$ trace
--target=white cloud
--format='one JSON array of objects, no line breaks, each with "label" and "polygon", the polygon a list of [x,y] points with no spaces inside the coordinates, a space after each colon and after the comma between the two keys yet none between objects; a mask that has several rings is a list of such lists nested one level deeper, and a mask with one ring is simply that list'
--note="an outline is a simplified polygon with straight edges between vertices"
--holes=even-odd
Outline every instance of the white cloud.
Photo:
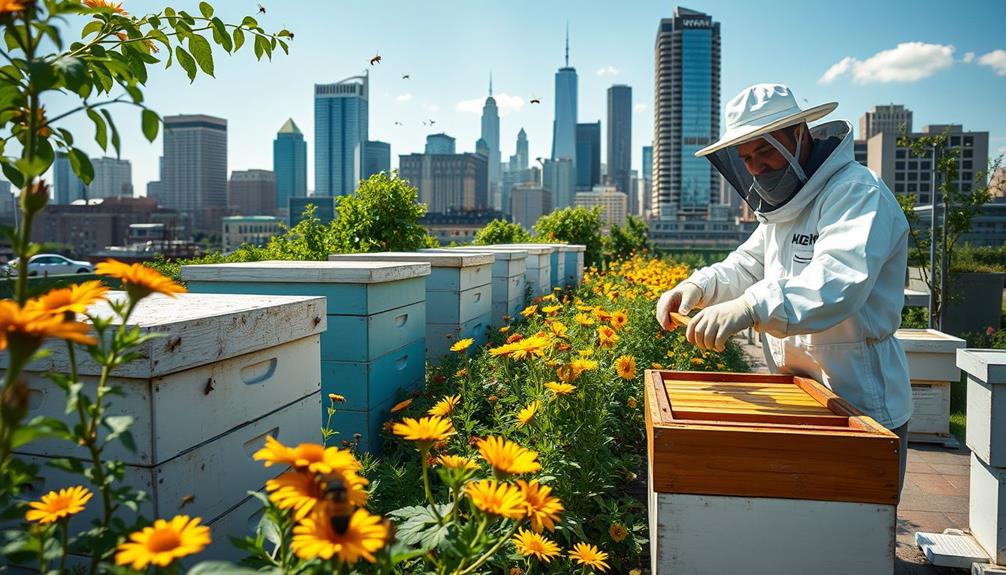
[{"label": "white cloud", "polygon": [[646,110],[648,106],[644,103],[639,103],[634,105],[634,111],[637,112],[642,112]]},{"label": "white cloud", "polygon": [[403,93],[405,94],[401,94],[396,97],[396,101],[401,102],[407,102],[413,99],[413,95],[410,93]]},{"label": "white cloud", "polygon": [[905,42],[892,49],[881,51],[862,61],[850,56],[843,59],[831,66],[819,79],[818,83],[827,84],[847,74],[851,74],[852,81],[857,84],[901,82],[914,82],[928,77],[940,71],[950,68],[954,63],[953,55],[955,48],[951,45],[932,44],[920,42]]},{"label": "white cloud", "polygon": [[434,112],[436,112],[440,110],[439,106],[435,104],[431,104],[426,107],[427,111]]},{"label": "white cloud", "polygon": [[613,66],[609,65],[607,66],[596,70],[596,75],[601,76],[616,76],[620,74],[620,70]]},{"label": "white cloud", "polygon": [[998,76],[1006,76],[1006,50],[1001,49],[997,49],[982,56],[977,60],[979,64],[993,69]]},{"label": "white cloud", "polygon": [[976,55],[975,52],[968,52],[964,54],[962,62],[966,63],[971,63],[974,59]]},{"label": "white cloud", "polygon": [[[523,107],[525,103],[524,99],[518,96],[513,96],[503,93],[499,94],[494,94],[493,97],[496,101],[499,112],[501,117],[505,117],[511,113],[519,111]],[[456,111],[481,114],[485,102],[485,98],[475,98],[458,102],[455,107]]]}]

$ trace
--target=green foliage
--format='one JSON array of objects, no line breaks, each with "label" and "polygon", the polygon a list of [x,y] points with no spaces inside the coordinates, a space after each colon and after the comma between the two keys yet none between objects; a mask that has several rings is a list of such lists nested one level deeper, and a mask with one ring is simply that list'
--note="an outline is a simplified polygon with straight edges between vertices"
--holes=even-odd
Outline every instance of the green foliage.
[{"label": "green foliage", "polygon": [[331,242],[336,252],[347,253],[385,251],[410,251],[430,247],[438,247],[438,243],[417,220],[426,214],[426,205],[418,203],[418,190],[406,180],[397,177],[397,173],[391,175],[381,172],[362,182],[354,194],[340,197],[338,201],[338,218],[331,223]]},{"label": "green foliage", "polygon": [[902,318],[900,328],[915,329],[923,329],[928,327],[928,308],[915,306],[910,307],[906,306],[902,310]]},{"label": "green foliage", "polygon": [[640,253],[649,249],[648,234],[648,226],[643,219],[629,215],[624,226],[613,225],[609,235],[606,239],[607,247],[607,252],[613,258],[624,258],[629,257],[636,253]]},{"label": "green foliage", "polygon": [[532,241],[531,235],[522,227],[516,223],[509,222],[504,219],[497,219],[490,222],[476,233],[473,244],[479,245],[526,243]]},{"label": "green foliage", "polygon": [[600,265],[603,245],[601,231],[603,226],[600,215],[603,209],[600,205],[590,209],[583,207],[567,207],[543,216],[535,223],[534,228],[536,240],[544,242],[557,242],[586,245],[585,258],[585,265]]}]

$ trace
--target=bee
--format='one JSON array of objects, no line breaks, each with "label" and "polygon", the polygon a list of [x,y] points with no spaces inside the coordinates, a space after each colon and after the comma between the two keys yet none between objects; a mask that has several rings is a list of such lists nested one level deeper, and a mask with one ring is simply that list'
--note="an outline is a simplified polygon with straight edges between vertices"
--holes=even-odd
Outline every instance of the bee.
[{"label": "bee", "polygon": [[346,485],[340,478],[332,478],[327,480],[323,478],[319,479],[324,482],[324,494],[325,500],[331,513],[330,523],[333,530],[341,536],[348,528],[353,509],[349,500]]},{"label": "bee", "polygon": [[195,501],[195,496],[191,494],[187,494],[182,497],[179,505],[179,509],[181,509]]}]

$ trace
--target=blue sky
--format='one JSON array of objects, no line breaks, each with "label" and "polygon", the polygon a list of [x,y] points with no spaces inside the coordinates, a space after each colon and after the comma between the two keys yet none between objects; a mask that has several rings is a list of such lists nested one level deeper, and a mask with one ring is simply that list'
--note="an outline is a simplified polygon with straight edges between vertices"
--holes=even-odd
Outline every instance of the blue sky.
[{"label": "blue sky", "polygon": [[[321,0],[262,0],[269,12],[258,19],[268,29],[290,28],[296,35],[290,56],[277,55],[272,62],[256,62],[249,48],[235,56],[217,55],[216,79],[200,77],[191,86],[178,66],[153,71],[146,90],[148,104],[162,114],[207,113],[229,120],[229,169],[272,168],[272,138],[285,119],[293,117],[308,140],[309,187],[313,188],[313,84],[332,82],[371,69],[370,138],[391,142],[394,166],[398,155],[421,151],[428,133],[441,130],[457,138],[459,151],[473,151],[480,127],[479,116],[492,69],[495,93],[502,109],[501,146],[504,160],[514,152],[516,133],[522,126],[528,133],[531,158],[548,155],[551,145],[554,73],[563,63],[564,28],[569,21],[572,64],[579,72],[579,122],[601,121],[605,130],[606,89],[616,82],[633,87],[633,168],[640,167],[641,148],[652,140],[653,44],[659,20],[672,15],[675,3],[650,1],[548,0],[475,1]],[[722,24],[722,103],[753,82],[782,82],[811,104],[833,100],[841,104],[832,117],[851,119],[858,129],[858,117],[873,104],[903,103],[914,111],[915,130],[928,123],[963,123],[966,128],[991,132],[990,153],[1006,152],[1006,38],[1002,33],[1006,1],[861,1],[828,2],[705,0],[683,4],[710,14]],[[140,134],[137,112],[123,107],[117,111],[123,138],[123,157],[133,162],[134,187],[143,195],[148,180],[156,179],[161,142],[147,143]],[[217,14],[232,22],[256,10],[256,1],[216,0]],[[134,14],[163,5],[149,0],[125,0],[123,7]],[[91,134],[91,124],[84,118],[68,123],[79,135]],[[101,153],[90,139],[78,137],[92,156]],[[367,60],[378,52],[384,62],[371,68]],[[196,1],[170,4],[195,11]],[[437,121],[433,131],[421,124],[430,118]],[[541,98],[541,105],[527,103],[532,96]],[[59,110],[61,102],[53,101],[49,110]],[[822,81],[829,68],[834,79]]]}]

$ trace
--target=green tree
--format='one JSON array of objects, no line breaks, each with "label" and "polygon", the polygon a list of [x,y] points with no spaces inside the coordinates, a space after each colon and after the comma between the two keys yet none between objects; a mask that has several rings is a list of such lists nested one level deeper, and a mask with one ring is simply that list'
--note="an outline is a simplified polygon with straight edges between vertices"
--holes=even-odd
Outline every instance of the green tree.
[{"label": "green tree", "polygon": [[509,222],[504,219],[497,219],[491,221],[476,233],[473,244],[480,245],[526,243],[531,241],[532,237],[523,227],[516,223]]},{"label": "green tree", "polygon": [[418,202],[418,190],[406,180],[397,177],[397,172],[390,175],[380,172],[361,182],[355,194],[339,197],[337,209],[338,215],[331,225],[333,245],[338,252],[347,253],[385,251],[411,251],[440,245],[417,220],[426,214],[426,205]]},{"label": "green tree", "polygon": [[535,223],[534,228],[536,240],[543,242],[558,242],[585,245],[585,261],[585,265],[597,265],[601,263],[603,245],[601,231],[603,226],[600,215],[603,208],[599,205],[593,208],[571,207],[564,208],[543,216]]},{"label": "green tree", "polygon": [[640,218],[629,215],[625,226],[612,226],[607,242],[608,252],[611,256],[617,258],[629,256],[634,253],[645,251],[649,249],[648,236],[648,226],[645,221]]}]

